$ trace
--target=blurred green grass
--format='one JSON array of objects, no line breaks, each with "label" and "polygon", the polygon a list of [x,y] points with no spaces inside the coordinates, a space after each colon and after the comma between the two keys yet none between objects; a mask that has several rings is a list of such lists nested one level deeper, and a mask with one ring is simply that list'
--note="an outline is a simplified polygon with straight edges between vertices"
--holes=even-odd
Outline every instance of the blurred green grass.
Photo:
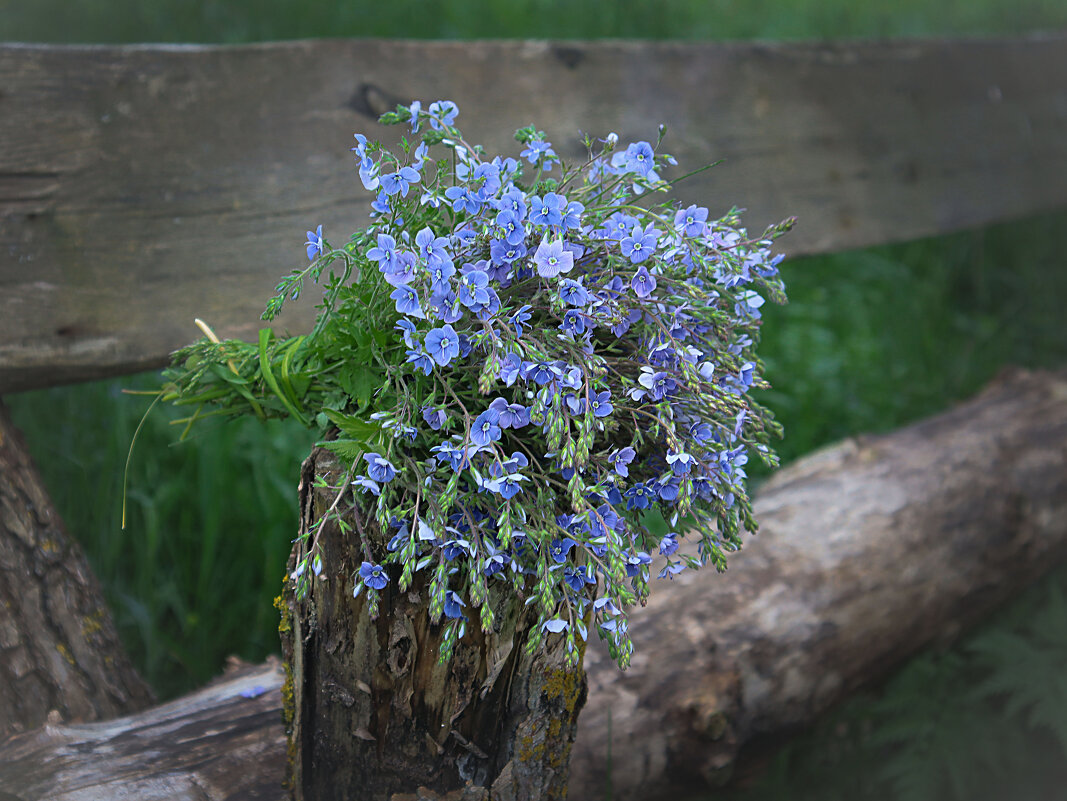
[{"label": "blurred green grass", "polygon": [[1067,4],[1059,0],[807,0],[438,0],[391,0],[387,2],[344,2],[337,0],[141,0],[0,0],[0,40],[68,43],[204,42],[225,43],[319,37],[496,38],[591,38],[767,39],[1001,35],[1067,27]]},{"label": "blurred green grass", "polygon": [[[189,443],[175,444],[174,412],[159,408],[148,418],[132,458],[128,529],[120,531],[122,472],[130,439],[149,401],[121,391],[155,387],[159,377],[147,375],[6,397],[63,516],[90,556],[134,661],[164,699],[201,684],[219,671],[228,653],[255,660],[277,650],[276,617],[270,601],[280,587],[286,554],[296,528],[296,481],[312,438],[298,426],[249,420],[201,428]],[[893,428],[942,409],[974,392],[1007,363],[1036,367],[1067,365],[1067,332],[1060,315],[1067,297],[1067,211],[934,239],[784,263],[791,303],[768,310],[762,352],[775,388],[763,396],[787,427],[780,452],[787,461],[844,436]],[[848,0],[468,0],[436,3],[414,0],[375,3],[185,0],[0,0],[0,40],[67,43],[236,42],[323,36],[476,37],[767,39],[998,35],[1067,28],[1067,3],[1057,0],[877,0],[861,4]],[[1026,676],[1038,697],[1067,705],[1059,647],[1067,647],[1067,626],[1054,626],[1055,588],[1067,589],[1067,570],[1061,569],[957,648],[920,656],[884,688],[848,703],[782,752],[761,782],[737,798],[969,798],[971,784],[952,777],[967,760],[987,759],[988,740],[968,735],[976,726],[999,739],[1000,779],[987,785],[1049,796],[1043,760],[1065,758],[1067,746],[1024,714],[1006,714],[1013,695],[981,688],[1009,675],[1016,643],[997,659],[975,660],[974,643],[1020,630],[1028,619],[1045,621],[1053,644],[1031,658]],[[910,734],[923,728],[915,715],[934,704],[967,724],[944,730],[956,736],[954,749]],[[882,728],[904,734],[896,740],[869,734]]]},{"label": "blurred green grass", "polygon": [[199,685],[219,672],[227,654],[257,661],[278,650],[277,615],[271,601],[281,588],[286,555],[297,528],[297,485],[301,460],[309,453],[314,437],[296,425],[247,419],[230,425],[204,422],[185,443],[177,441],[183,427],[169,424],[180,415],[172,408],[157,407],[146,420],[131,456],[126,530],[121,530],[123,469],[135,430],[152,399],[122,392],[127,389],[159,389],[160,377],[152,374],[5,397],[15,422],[29,440],[32,455],[71,534],[85,546],[91,566],[102,583],[121,636],[137,667],[164,699]]}]

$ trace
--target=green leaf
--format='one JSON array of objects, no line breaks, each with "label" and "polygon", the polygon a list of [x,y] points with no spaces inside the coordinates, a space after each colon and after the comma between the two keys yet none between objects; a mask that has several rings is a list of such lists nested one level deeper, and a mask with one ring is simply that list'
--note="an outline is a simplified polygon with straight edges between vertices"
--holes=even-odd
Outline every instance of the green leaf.
[{"label": "green leaf", "polygon": [[382,431],[378,423],[365,421],[353,415],[347,415],[331,409],[323,409],[324,413],[346,438],[364,443],[367,448],[380,447]]},{"label": "green leaf", "polygon": [[305,427],[309,426],[308,421],[294,403],[282,390],[272,370],[270,357],[268,351],[268,346],[273,334],[270,329],[261,329],[259,336],[259,358],[260,372],[266,382],[292,417],[300,422]]},{"label": "green leaf", "polygon": [[350,464],[354,464],[363,458],[364,454],[373,451],[376,446],[361,440],[347,438],[320,442],[317,445],[336,454],[344,461]]},{"label": "green leaf", "polygon": [[368,367],[364,364],[352,364],[337,375],[337,382],[355,403],[358,410],[362,411],[369,407],[375,392],[383,385],[383,378],[379,372]]}]

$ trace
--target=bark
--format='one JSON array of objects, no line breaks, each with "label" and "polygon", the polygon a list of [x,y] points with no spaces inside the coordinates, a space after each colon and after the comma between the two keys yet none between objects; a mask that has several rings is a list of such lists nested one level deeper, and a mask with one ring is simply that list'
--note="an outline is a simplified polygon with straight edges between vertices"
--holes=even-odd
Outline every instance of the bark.
[{"label": "bark", "polygon": [[[522,801],[566,798],[569,755],[587,688],[581,665],[569,666],[559,641],[530,656],[523,647],[535,618],[515,604],[487,634],[479,629],[476,610],[468,610],[472,619],[451,658],[443,665],[437,660],[444,627],[430,624],[428,588],[417,581],[405,592],[396,591],[396,575],[381,596],[380,616],[371,621],[362,596],[353,600],[351,579],[365,556],[358,536],[343,535],[335,524],[327,524],[319,536],[325,581],[314,581],[305,599],[289,598],[289,617],[282,643],[287,666],[291,670],[292,708],[285,710],[290,732],[291,786],[295,800],[351,799],[414,801],[418,788],[452,799]],[[312,489],[316,475],[335,485],[344,477],[331,453],[318,448],[304,464],[301,486],[303,532],[309,530],[335,499],[332,490]],[[363,532],[375,553],[384,554],[387,538],[356,508],[352,513],[356,529]],[[290,561],[294,564],[303,547],[299,540]]]},{"label": "bark", "polygon": [[68,537],[60,517],[50,503],[23,439],[0,402],[0,740],[13,733],[41,726],[46,721],[82,722],[109,718],[145,707],[152,701],[151,691],[134,670],[122,648],[99,587],[79,546]]},{"label": "bark", "polygon": [[[610,779],[614,799],[686,797],[724,780],[744,748],[810,722],[847,693],[881,677],[922,646],[950,639],[1067,555],[1067,373],[1019,372],[1002,378],[971,402],[889,435],[850,440],[787,466],[759,492],[756,507],[762,532],[734,557],[726,576],[694,574],[655,586],[647,608],[634,612],[631,630],[636,648],[633,667],[622,674],[592,642],[585,656],[590,691],[571,759],[570,798],[603,798]],[[244,708],[222,684],[211,697],[199,693],[134,717],[108,723],[50,727],[19,735],[0,748],[0,790],[29,801],[75,801],[116,796],[120,780],[138,788],[165,781],[175,788],[208,788],[199,795],[174,791],[175,799],[281,798],[286,742],[276,711],[283,707],[282,676],[278,669],[255,680],[269,691],[256,700],[260,714],[226,725]],[[224,794],[215,761],[228,758],[226,775],[264,777],[261,795]],[[322,702],[339,707],[362,694],[355,685]],[[210,743],[211,760],[204,761],[200,741]],[[182,752],[199,753],[202,759],[178,758]],[[139,799],[164,798],[145,792]]]}]

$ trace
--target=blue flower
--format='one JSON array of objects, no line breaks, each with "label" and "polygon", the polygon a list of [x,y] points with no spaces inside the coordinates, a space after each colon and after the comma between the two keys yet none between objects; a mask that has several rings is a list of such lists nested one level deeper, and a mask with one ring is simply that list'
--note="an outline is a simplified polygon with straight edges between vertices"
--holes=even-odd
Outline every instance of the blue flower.
[{"label": "blue flower", "polygon": [[499,422],[499,412],[491,408],[481,413],[476,419],[472,427],[470,434],[471,441],[480,447],[485,447],[491,442],[498,441],[502,434]]},{"label": "blue flower", "polygon": [[589,303],[590,297],[584,286],[578,281],[570,279],[563,279],[559,285],[559,294],[561,299],[570,306],[581,307]]},{"label": "blue flower", "polygon": [[315,231],[307,231],[307,255],[309,260],[313,260],[316,256],[321,254],[324,250],[325,244],[322,235],[322,225],[320,224]]},{"label": "blue flower", "polygon": [[679,542],[675,533],[669,533],[661,539],[659,546],[659,552],[665,556],[671,556],[676,552],[679,546]]},{"label": "blue flower", "polygon": [[638,270],[631,282],[631,286],[634,292],[638,297],[645,298],[649,297],[655,289],[657,285],[655,277],[650,274],[643,264]]},{"label": "blue flower", "polygon": [[502,398],[496,398],[489,407],[496,409],[499,415],[498,422],[501,428],[520,428],[528,425],[530,421],[529,409],[520,403],[508,403]]},{"label": "blue flower", "polygon": [[531,316],[528,311],[533,307],[528,304],[524,304],[509,318],[509,322],[513,327],[516,333],[517,337],[521,338],[523,334],[522,324],[530,320]]},{"label": "blue flower", "polygon": [[497,293],[492,287],[488,287],[485,291],[487,296],[484,302],[478,303],[470,307],[471,311],[475,312],[480,320],[487,321],[494,317],[500,308],[500,299]]},{"label": "blue flower", "polygon": [[575,592],[581,592],[584,588],[586,583],[585,576],[585,566],[581,566],[576,568],[568,566],[564,570],[564,582]]},{"label": "blue flower", "polygon": [[611,394],[610,390],[605,390],[598,393],[596,397],[591,400],[589,406],[595,417],[605,417],[610,415],[613,411],[613,404],[610,402]]},{"label": "blue flower", "polygon": [[501,365],[499,373],[499,377],[505,384],[505,386],[512,386],[520,375],[522,364],[521,358],[516,353],[509,353],[505,357]]},{"label": "blue flower", "polygon": [[400,318],[394,327],[402,332],[405,345],[409,348],[414,347],[412,336],[416,331],[414,324],[406,318]]},{"label": "blue flower", "polygon": [[448,253],[448,239],[444,237],[436,237],[429,227],[425,227],[416,234],[415,240],[419,256],[431,267],[444,262],[451,263],[452,260]]},{"label": "blue flower", "polygon": [[561,272],[569,272],[573,266],[573,254],[565,249],[562,240],[551,241],[546,237],[540,244],[534,256],[534,261],[539,276],[547,278],[556,276]]},{"label": "blue flower", "polygon": [[579,229],[581,226],[581,215],[585,209],[584,205],[576,201],[572,201],[567,204],[562,216],[562,226],[566,229]]},{"label": "blue flower", "polygon": [[522,372],[523,378],[532,380],[539,385],[544,385],[561,376],[559,369],[554,364],[547,362],[524,362]]},{"label": "blue flower", "polygon": [[550,545],[549,550],[549,554],[555,563],[563,564],[567,559],[570,551],[576,544],[574,540],[570,538],[565,538],[562,540],[553,540]]},{"label": "blue flower", "polygon": [[355,133],[354,137],[357,141],[357,146],[350,149],[351,151],[356,153],[358,158],[364,158],[367,154],[366,149],[369,142],[366,136],[360,133]]},{"label": "blue flower", "polygon": [[377,237],[377,246],[369,249],[366,254],[367,258],[379,263],[379,269],[383,272],[395,271],[397,266],[397,258],[396,243],[395,238],[387,234],[379,233]]},{"label": "blue flower", "polygon": [[573,394],[569,393],[564,396],[565,405],[571,410],[572,414],[576,416],[583,415],[585,411],[585,398],[580,399]]},{"label": "blue flower", "polygon": [[400,285],[389,295],[395,302],[396,309],[399,313],[419,318],[426,318],[422,310],[420,304],[419,297],[416,291],[407,285]]},{"label": "blue flower", "polygon": [[458,113],[458,107],[453,101],[437,101],[430,104],[428,111],[430,117],[429,121],[432,129],[440,130],[442,126],[452,126]]},{"label": "blue flower", "polygon": [[628,446],[614,452],[608,456],[608,461],[612,466],[613,470],[621,477],[628,477],[628,465],[632,462],[636,455],[634,448]]},{"label": "blue flower", "polygon": [[521,242],[517,244],[511,244],[504,240],[498,239],[494,239],[490,244],[490,255],[494,264],[501,265],[510,265],[527,254],[527,247]]},{"label": "blue flower", "polygon": [[486,272],[476,269],[472,269],[465,273],[460,280],[459,301],[468,308],[479,305],[488,304],[490,300],[490,296],[487,290],[489,279]]},{"label": "blue flower", "polygon": [[627,499],[627,509],[632,510],[636,508],[647,509],[655,498],[655,494],[642,482],[638,482],[623,494]]},{"label": "blue flower", "polygon": [[449,618],[466,618],[462,610],[465,604],[456,592],[450,590],[445,593],[445,599],[443,609],[445,616]]},{"label": "blue flower", "polygon": [[436,294],[431,298],[430,305],[436,316],[446,323],[455,323],[463,318],[463,311],[460,303],[454,292],[449,291],[443,294]]},{"label": "blue flower", "polygon": [[658,402],[668,395],[674,392],[677,386],[677,382],[665,372],[659,371],[654,372],[645,366],[638,380],[640,385],[647,388],[649,394],[653,400]]},{"label": "blue flower", "polygon": [[389,582],[389,578],[383,566],[364,561],[359,570],[359,574],[365,585],[376,590],[381,590],[385,588]]},{"label": "blue flower", "polygon": [[679,476],[688,474],[697,460],[691,455],[683,452],[679,453],[672,452],[667,455],[666,459],[674,474]]},{"label": "blue flower", "polygon": [[530,197],[529,221],[533,224],[539,226],[546,226],[556,228],[562,226],[566,200],[563,196],[549,192],[542,198],[535,195]]},{"label": "blue flower", "polygon": [[388,213],[389,207],[388,195],[382,190],[376,197],[371,206],[372,210],[379,215]]},{"label": "blue flower", "polygon": [[422,116],[421,107],[421,101],[415,100],[408,106],[408,110],[411,116],[409,121],[412,129],[412,133],[418,133],[421,126],[421,121],[420,117]]},{"label": "blue flower", "polygon": [[429,375],[433,369],[434,363],[432,358],[422,350],[410,349],[406,351],[407,355],[406,362],[414,365],[415,369],[421,369],[425,375]]},{"label": "blue flower", "polygon": [[438,365],[445,366],[454,358],[459,357],[459,337],[450,324],[442,327],[433,329],[427,333],[425,341],[425,349]]},{"label": "blue flower", "polygon": [[391,269],[386,269],[383,265],[380,269],[386,281],[394,287],[409,284],[417,277],[415,256],[407,251],[398,254]]},{"label": "blue flower", "polygon": [[552,167],[552,161],[556,155],[550,143],[542,141],[533,141],[528,143],[527,148],[520,153],[520,157],[528,159],[531,165],[538,164],[538,162],[543,162],[542,166],[546,171],[550,171]]},{"label": "blue flower", "polygon": [[428,147],[425,141],[422,141],[417,147],[414,154],[412,166],[417,170],[422,168],[422,166],[428,155]]},{"label": "blue flower", "polygon": [[659,231],[655,229],[653,223],[649,223],[643,230],[639,225],[634,225],[627,237],[623,238],[620,244],[623,254],[633,263],[639,263],[645,261],[655,250],[659,235]]},{"label": "blue flower", "polygon": [[523,243],[526,234],[522,219],[518,212],[512,209],[504,209],[498,213],[495,222],[499,227],[504,235],[503,238],[508,244],[517,245]]},{"label": "blue flower", "polygon": [[360,475],[355,477],[351,484],[355,486],[361,487],[364,492],[369,491],[376,496],[380,495],[380,488],[376,482],[364,476]]},{"label": "blue flower", "polygon": [[364,458],[368,465],[368,472],[371,479],[379,483],[386,483],[392,480],[396,475],[396,469],[387,459],[383,458],[380,454],[371,452],[365,455]]},{"label": "blue flower", "polygon": [[473,215],[478,213],[482,204],[482,200],[466,188],[461,186],[455,186],[445,189],[445,196],[451,201],[451,205],[454,211],[467,213]]},{"label": "blue flower", "polygon": [[447,420],[447,415],[444,409],[438,408],[436,409],[430,406],[425,406],[423,409],[423,420],[434,430],[440,430]]},{"label": "blue flower", "polygon": [[626,170],[646,177],[652,172],[654,165],[654,152],[650,144],[646,140],[629,144],[624,153],[615,156],[622,156],[621,161]]},{"label": "blue flower", "polygon": [[495,477],[499,477],[506,474],[513,474],[524,468],[528,467],[529,462],[526,456],[519,452],[513,452],[511,457],[501,462],[495,462],[490,465],[490,473]]},{"label": "blue flower", "polygon": [[739,296],[738,301],[735,305],[735,315],[741,318],[745,318],[760,319],[761,315],[759,310],[766,300],[754,290],[747,290]]},{"label": "blue flower", "polygon": [[409,190],[410,184],[419,182],[421,177],[417,170],[410,166],[405,166],[396,172],[380,176],[382,190],[388,195],[393,195],[398,193],[405,197]]},{"label": "blue flower", "polygon": [[[677,476],[670,476],[666,481],[660,480],[654,482],[654,488],[656,493],[660,499],[669,502],[673,502],[677,499],[680,489],[680,485],[681,479]],[[648,485],[653,488],[653,482]]]},{"label": "blue flower", "polygon": [[518,474],[508,474],[494,481],[494,485],[493,489],[498,492],[505,499],[510,499],[520,492],[522,488],[519,482],[527,480],[525,476]]},{"label": "blue flower", "polygon": [[464,466],[469,464],[469,457],[474,450],[476,450],[476,445],[469,448],[460,447],[450,443],[444,442],[431,448],[430,451],[435,454],[436,459],[442,463],[447,463],[454,471],[458,471]]},{"label": "blue flower", "polygon": [[519,221],[525,219],[527,212],[526,196],[522,191],[515,187],[511,187],[503,193],[501,197],[497,202],[497,208],[502,211],[510,211],[514,213]]},{"label": "blue flower", "polygon": [[576,336],[583,334],[586,330],[586,315],[577,309],[569,309],[564,313],[564,317],[560,327],[564,331]]},{"label": "blue flower", "polygon": [[455,274],[456,270],[454,264],[450,261],[439,261],[438,263],[427,267],[431,280],[431,293],[436,296],[448,294],[451,290],[451,286],[449,280]]},{"label": "blue flower", "polygon": [[459,539],[453,539],[444,543],[442,547],[442,554],[447,561],[452,561],[458,557],[464,555],[469,555],[470,544],[467,540]]},{"label": "blue flower", "polygon": [[652,559],[647,553],[643,552],[629,554],[626,558],[626,576],[632,578],[642,571],[643,567],[651,563]]},{"label": "blue flower", "polygon": [[467,184],[475,198],[480,202],[484,202],[495,196],[501,187],[500,172],[500,166],[491,162],[480,162],[471,170],[469,164],[459,163],[456,168],[456,178]]},{"label": "blue flower", "polygon": [[699,237],[704,233],[706,226],[706,222],[708,215],[708,209],[694,205],[690,205],[689,207],[676,213],[674,220],[675,227],[680,230],[688,237]]}]

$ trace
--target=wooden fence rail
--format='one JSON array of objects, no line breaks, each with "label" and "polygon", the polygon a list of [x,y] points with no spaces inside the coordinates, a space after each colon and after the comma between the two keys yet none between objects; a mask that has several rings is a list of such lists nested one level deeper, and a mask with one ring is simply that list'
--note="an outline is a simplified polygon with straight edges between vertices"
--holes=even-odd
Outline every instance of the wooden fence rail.
[{"label": "wooden fence rail", "polygon": [[[1067,32],[1019,39],[837,44],[739,44],[359,41],[317,40],[234,47],[168,46],[113,47],[0,45],[0,394],[134,371],[163,364],[172,350],[198,337],[192,318],[203,317],[224,336],[253,337],[264,301],[279,276],[301,262],[303,231],[322,222],[336,243],[365,222],[369,198],[357,179],[348,149],[357,130],[380,137],[376,116],[399,102],[448,98],[459,103],[464,131],[494,152],[516,153],[510,132],[532,121],[547,132],[564,158],[579,158],[577,131],[653,140],[661,120],[671,127],[665,146],[687,168],[723,159],[723,164],[679,186],[679,196],[724,211],[733,203],[745,205],[750,231],[795,214],[801,222],[787,244],[792,253],[825,252],[932,235],[1067,206]],[[278,321],[292,331],[308,328],[313,304],[302,302]]]}]

